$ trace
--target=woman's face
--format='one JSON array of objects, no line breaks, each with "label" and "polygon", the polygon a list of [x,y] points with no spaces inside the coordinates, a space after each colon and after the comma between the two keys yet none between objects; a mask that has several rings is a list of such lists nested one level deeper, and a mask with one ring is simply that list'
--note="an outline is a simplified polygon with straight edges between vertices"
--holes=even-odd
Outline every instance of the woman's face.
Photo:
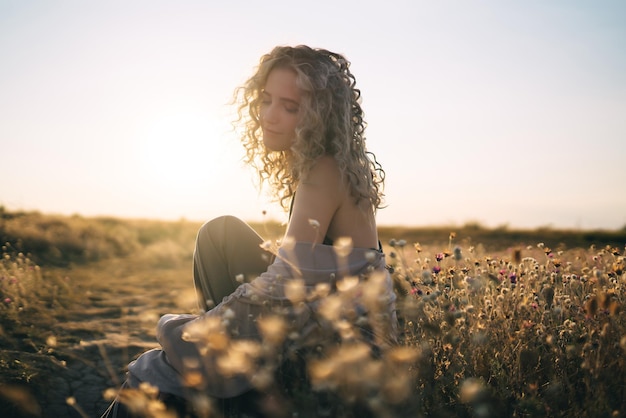
[{"label": "woman's face", "polygon": [[297,125],[300,106],[301,95],[296,83],[296,73],[290,69],[282,68],[274,68],[269,74],[264,88],[262,92],[260,112],[260,117],[264,146],[273,151],[286,151],[290,149],[295,139],[295,132]]}]

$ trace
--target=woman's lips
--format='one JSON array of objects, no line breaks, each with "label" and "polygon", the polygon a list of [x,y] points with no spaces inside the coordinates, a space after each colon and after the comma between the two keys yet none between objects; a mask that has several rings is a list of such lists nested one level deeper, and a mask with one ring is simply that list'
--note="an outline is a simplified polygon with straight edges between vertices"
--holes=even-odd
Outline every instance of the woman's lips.
[{"label": "woman's lips", "polygon": [[265,128],[263,128],[263,131],[268,133],[271,134],[276,135],[280,135],[280,132],[277,132],[273,130]]}]

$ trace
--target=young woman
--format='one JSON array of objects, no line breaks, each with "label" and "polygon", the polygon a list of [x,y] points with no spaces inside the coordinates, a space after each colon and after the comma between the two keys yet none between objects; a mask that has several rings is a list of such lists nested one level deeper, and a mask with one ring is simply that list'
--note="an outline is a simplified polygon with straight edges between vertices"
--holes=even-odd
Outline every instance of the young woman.
[{"label": "young woman", "polygon": [[138,387],[142,381],[156,386],[161,394],[191,401],[199,394],[220,398],[237,396],[253,388],[263,388],[283,352],[321,343],[333,334],[332,343],[362,338],[378,350],[395,342],[396,322],[393,289],[377,234],[375,211],[380,207],[384,173],[374,156],[366,150],[364,134],[365,126],[358,90],[348,62],[342,55],[321,49],[299,46],[276,48],[261,58],[257,71],[236,93],[246,161],[257,170],[261,183],[269,186],[275,197],[290,214],[285,235],[274,254],[267,253],[270,245],[245,223],[233,217],[220,217],[205,224],[198,233],[194,258],[194,281],[204,315],[164,315],[157,325],[157,338],[162,348],[145,353],[129,365],[128,387]]}]

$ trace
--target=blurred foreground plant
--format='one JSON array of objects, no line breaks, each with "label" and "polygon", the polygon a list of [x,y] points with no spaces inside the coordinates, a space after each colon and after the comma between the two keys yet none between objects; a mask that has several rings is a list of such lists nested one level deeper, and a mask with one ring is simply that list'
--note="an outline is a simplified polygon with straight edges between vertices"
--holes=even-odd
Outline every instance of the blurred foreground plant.
[{"label": "blurred foreground plant", "polygon": [[[388,256],[396,290],[401,337],[398,345],[379,346],[364,338],[363,330],[376,329],[381,291],[378,276],[338,280],[336,293],[323,286],[307,290],[296,280],[288,286],[288,297],[294,305],[317,300],[320,305],[316,314],[319,332],[300,342],[300,332],[279,309],[260,319],[261,341],[231,340],[224,326],[229,322],[214,321],[194,335],[186,335],[217,355],[222,372],[245,374],[255,384],[257,398],[243,397],[218,402],[199,396],[199,406],[213,405],[209,416],[245,416],[241,404],[270,416],[407,417],[489,417],[520,416],[571,417],[624,416],[626,412],[626,314],[623,295],[626,282],[624,250],[618,248],[554,250],[543,245],[516,247],[490,256],[480,247],[454,245],[455,236],[451,234],[446,248],[433,248],[392,239]],[[191,363],[186,378],[190,386],[203,386]],[[281,349],[284,342],[298,342],[296,350]]]}]

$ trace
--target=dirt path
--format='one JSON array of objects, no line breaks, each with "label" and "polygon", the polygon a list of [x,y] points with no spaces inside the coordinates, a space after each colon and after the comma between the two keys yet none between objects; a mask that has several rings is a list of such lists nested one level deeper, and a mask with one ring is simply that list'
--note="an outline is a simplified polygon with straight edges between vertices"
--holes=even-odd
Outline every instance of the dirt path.
[{"label": "dirt path", "polygon": [[[182,267],[141,271],[132,261],[115,259],[102,263],[70,270],[70,279],[74,286],[75,298],[81,301],[76,306],[69,308],[58,318],[54,329],[56,344],[52,348],[52,357],[41,373],[49,373],[46,393],[35,394],[42,408],[42,417],[99,417],[109,404],[103,397],[103,392],[109,388],[118,388],[124,379],[125,368],[129,361],[145,350],[156,347],[155,332],[156,321],[162,314],[172,312],[189,312],[195,307],[190,269]],[[77,407],[68,406],[66,400],[69,396],[75,398]]]}]

